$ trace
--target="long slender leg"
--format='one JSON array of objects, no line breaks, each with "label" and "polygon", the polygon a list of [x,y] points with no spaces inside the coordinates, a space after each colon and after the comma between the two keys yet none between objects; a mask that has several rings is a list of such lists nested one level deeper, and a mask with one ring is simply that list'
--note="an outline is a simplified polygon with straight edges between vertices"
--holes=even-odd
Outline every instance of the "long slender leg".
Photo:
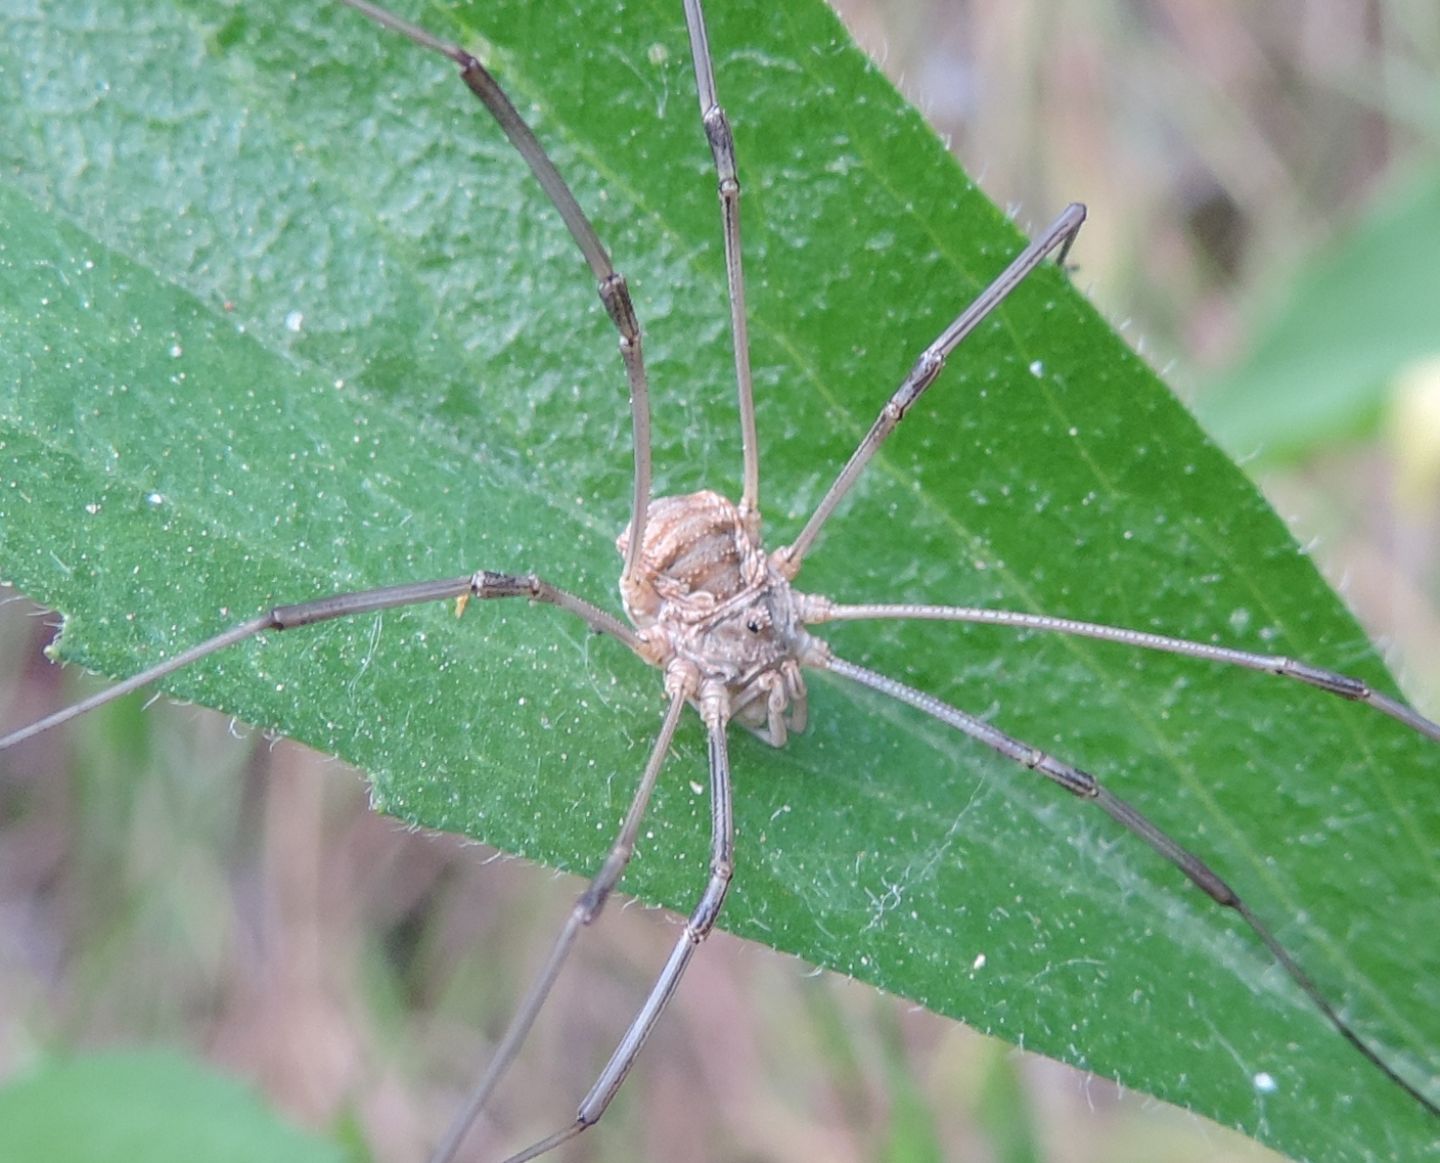
[{"label": "long slender leg", "polygon": [[740,192],[733,136],[724,108],[718,103],[712,58],[700,0],[684,0],[702,122],[716,168],[721,209],[739,407],[742,435],[743,483],[740,513],[752,533],[758,532],[759,502],[759,454],[749,350],[740,231]]},{"label": "long slender leg", "polygon": [[917,400],[939,376],[949,355],[1023,280],[1057,250],[1061,265],[1085,219],[1085,206],[1073,202],[1019,254],[920,356],[886,404],[793,543],[777,551],[775,559],[787,577],[793,580],[825,521],[859,478],[867,464]]},{"label": "long slender leg", "polygon": [[806,624],[873,619],[907,619],[961,622],[1010,627],[1072,635],[1232,665],[1285,677],[1351,701],[1367,705],[1440,742],[1440,726],[1405,704],[1371,688],[1361,680],[1285,656],[1258,653],[1137,630],[1039,614],[972,607],[899,604],[842,604],[806,595],[805,618]]},{"label": "long slender leg", "polygon": [[827,662],[827,669],[921,711],[979,741],[1005,757],[1046,777],[1076,796],[1091,802],[1170,862],[1218,904],[1237,913],[1332,1026],[1370,1062],[1430,1113],[1440,1117],[1440,1106],[1402,1077],[1348,1024],[1305,971],[1228,884],[1203,861],[1180,845],[1135,809],[1100,785],[1094,776],[1021,741],[939,699],[879,673],[832,656]]},{"label": "long slender leg", "polygon": [[513,575],[482,571],[469,575],[333,595],[297,604],[274,607],[265,614],[235,626],[175,656],[0,739],[1,751],[167,676],[229,646],[268,631],[284,631],[338,618],[440,600],[521,597],[557,606],[581,618],[592,630],[616,638],[642,657],[650,658],[644,645],[634,630],[603,610],[533,575]]},{"label": "long slender leg", "polygon": [[651,990],[602,1072],[579,1106],[576,1118],[570,1125],[508,1158],[504,1163],[520,1163],[543,1154],[586,1131],[600,1120],[637,1058],[640,1051],[675,992],[696,949],[709,936],[722,907],[733,872],[733,817],[723,689],[701,693],[701,708],[708,729],[712,832],[710,877],[671,954]]},{"label": "long slender leg", "polygon": [[652,479],[650,403],[643,355],[641,330],[624,276],[617,272],[594,228],[551,159],[503,90],[476,58],[457,45],[444,40],[366,0],[340,0],[369,18],[459,65],[462,80],[481,101],[542,186],[564,222],[598,282],[598,293],[619,335],[619,346],[629,382],[635,466],[629,548],[625,557],[622,577],[629,579],[636,570],[643,541]]},{"label": "long slender leg", "polygon": [[533,1026],[583,926],[594,923],[630,861],[650,798],[686,702],[696,691],[680,672],[673,672],[666,677],[671,699],[662,726],[621,828],[599,872],[576,901],[542,967],[513,1016],[485,1072],[430,1157],[430,1163],[449,1163],[456,1156],[467,1134]]}]

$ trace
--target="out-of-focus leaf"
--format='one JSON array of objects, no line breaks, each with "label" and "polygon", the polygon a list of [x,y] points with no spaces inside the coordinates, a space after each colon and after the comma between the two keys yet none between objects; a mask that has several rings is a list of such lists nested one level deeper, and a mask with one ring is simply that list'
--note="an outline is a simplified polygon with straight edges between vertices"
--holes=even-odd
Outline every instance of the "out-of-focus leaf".
[{"label": "out-of-focus leaf", "polygon": [[194,1061],[164,1052],[123,1052],[52,1062],[0,1088],[0,1158],[12,1163],[204,1163],[342,1163],[346,1156],[338,1147],[281,1123],[249,1090]]},{"label": "out-of-focus leaf", "polygon": [[1364,435],[1384,411],[1395,377],[1409,365],[1440,354],[1440,171],[1429,171],[1377,203],[1369,215],[1306,262],[1288,280],[1269,319],[1257,326],[1249,356],[1199,395],[1196,409],[1211,433],[1237,457],[1255,457],[1258,465],[1276,465],[1324,445]]}]

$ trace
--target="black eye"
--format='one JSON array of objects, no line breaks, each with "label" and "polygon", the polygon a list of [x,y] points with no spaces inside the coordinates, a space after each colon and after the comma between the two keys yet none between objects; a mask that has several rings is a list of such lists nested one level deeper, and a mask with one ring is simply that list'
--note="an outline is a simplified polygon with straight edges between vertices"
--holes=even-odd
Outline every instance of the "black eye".
[{"label": "black eye", "polygon": [[761,631],[761,626],[758,620],[752,619],[747,623],[747,627],[751,633],[757,634]]}]

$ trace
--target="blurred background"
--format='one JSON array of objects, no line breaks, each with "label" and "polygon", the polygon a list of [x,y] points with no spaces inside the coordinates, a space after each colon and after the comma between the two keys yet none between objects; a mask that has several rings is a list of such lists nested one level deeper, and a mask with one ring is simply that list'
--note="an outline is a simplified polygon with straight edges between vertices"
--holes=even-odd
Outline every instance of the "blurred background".
[{"label": "blurred background", "polygon": [[[1089,203],[1092,215],[1075,253],[1081,284],[1250,471],[1381,645],[1410,698],[1433,715],[1440,709],[1440,20],[1434,0],[1091,0],[1037,4],[1002,0],[843,0],[839,9],[863,46],[933,122],[994,200],[1035,224],[1072,199]],[[0,784],[0,1075],[47,1045],[159,1042],[187,1047],[256,1080],[296,1122],[339,1130],[360,1158],[418,1161],[479,1065],[579,886],[450,838],[414,834],[368,812],[361,778],[331,761],[196,709],[130,702],[35,746],[24,783]],[[767,951],[718,935],[695,966],[653,1049],[598,1133],[570,1149],[565,1159],[920,1160],[1195,1163],[1276,1158],[1208,1123],[1010,1048]],[[631,1009],[672,943],[674,927],[639,909],[618,908],[586,940],[476,1147],[552,1130],[588,1083],[584,1068],[615,1036],[608,1016]],[[49,629],[23,601],[0,604],[0,703],[11,726],[72,700],[82,684],[40,658]]]}]

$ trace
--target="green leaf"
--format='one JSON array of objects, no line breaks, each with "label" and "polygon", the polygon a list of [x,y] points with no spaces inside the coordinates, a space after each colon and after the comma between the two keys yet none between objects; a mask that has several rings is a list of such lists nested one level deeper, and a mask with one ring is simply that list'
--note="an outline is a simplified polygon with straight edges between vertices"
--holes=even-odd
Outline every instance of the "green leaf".
[{"label": "green leaf", "polygon": [[263,1159],[276,1163],[339,1163],[345,1157],[337,1147],[281,1123],[248,1090],[192,1061],[170,1053],[129,1051],[48,1063],[0,1089],[0,1156],[12,1163],[131,1163],[142,1158],[147,1163],[194,1163],[227,1163]]},{"label": "green leaf", "polygon": [[[563,227],[450,68],[333,5],[129,3],[5,18],[0,87],[0,574],[65,615],[63,657],[109,674],[130,673],[277,601],[474,569],[530,570],[615,609],[615,535],[628,519],[628,413],[613,333]],[[725,926],[1241,1128],[1301,1159],[1420,1158],[1436,1124],[1343,1043],[1249,935],[1098,814],[901,708],[822,676],[812,682],[812,729],[781,752],[735,737],[738,872]],[[957,355],[824,536],[799,583],[834,597],[1016,606],[1297,655],[1392,686],[1363,635],[1252,488],[1056,270],[1041,271]],[[1361,1031],[1409,1076],[1427,1084],[1440,1040],[1440,938],[1433,923],[1440,819],[1435,750],[1372,712],[1268,678],[1094,644],[980,629],[854,625],[828,634],[838,651],[950,699],[1095,772],[1229,877]],[[736,127],[770,544],[792,535],[921,347],[1014,255],[1022,238],[958,171],[940,144],[814,4],[723,4],[709,15],[722,95]],[[170,689],[344,757],[368,771],[381,809],[571,870],[596,867],[659,723],[658,675],[554,611],[520,606],[400,611],[245,645],[176,678]],[[679,5],[666,0],[572,11],[514,1],[421,16],[484,54],[535,127],[628,276],[644,326],[655,401],[658,492],[737,488],[739,461],[714,179],[698,122]],[[707,825],[701,732],[684,728],[626,890],[685,911],[703,884]]]},{"label": "green leaf", "polygon": [[1261,457],[1263,464],[1279,463],[1330,443],[1363,435],[1383,412],[1396,377],[1407,365],[1440,355],[1440,336],[1435,309],[1435,272],[1440,263],[1440,170],[1419,174],[1378,202],[1366,218],[1288,277],[1246,360],[1201,394],[1197,406],[1211,433],[1238,456]]}]

